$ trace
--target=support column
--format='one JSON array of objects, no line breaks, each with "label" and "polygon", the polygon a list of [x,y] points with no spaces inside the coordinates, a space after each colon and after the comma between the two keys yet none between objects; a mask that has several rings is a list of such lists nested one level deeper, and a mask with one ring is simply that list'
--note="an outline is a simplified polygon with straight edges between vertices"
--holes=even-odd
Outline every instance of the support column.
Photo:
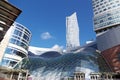
[{"label": "support column", "polygon": [[20,77],[21,73],[20,71],[18,74],[18,79],[16,80],[20,80],[20,79],[21,75]]},{"label": "support column", "polygon": [[13,72],[9,73],[11,74],[10,79],[11,80],[12,80],[13,74]]}]

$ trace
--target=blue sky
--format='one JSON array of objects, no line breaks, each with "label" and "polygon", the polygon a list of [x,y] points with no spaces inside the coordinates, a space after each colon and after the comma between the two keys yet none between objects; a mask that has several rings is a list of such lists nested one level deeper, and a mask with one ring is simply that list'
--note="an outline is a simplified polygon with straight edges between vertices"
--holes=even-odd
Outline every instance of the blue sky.
[{"label": "blue sky", "polygon": [[19,17],[18,17],[16,21],[21,24],[25,26],[31,31],[32,35],[31,41],[30,44],[31,46],[42,47],[51,47],[56,44],[61,45],[59,46],[64,46],[65,49],[66,41],[66,16],[69,16],[76,11],[78,20],[80,32],[80,41],[81,45],[84,45],[86,41],[90,40],[95,39],[95,33],[93,30],[93,19],[92,4],[92,0],[7,0],[11,3],[17,7],[22,10],[22,12]]}]

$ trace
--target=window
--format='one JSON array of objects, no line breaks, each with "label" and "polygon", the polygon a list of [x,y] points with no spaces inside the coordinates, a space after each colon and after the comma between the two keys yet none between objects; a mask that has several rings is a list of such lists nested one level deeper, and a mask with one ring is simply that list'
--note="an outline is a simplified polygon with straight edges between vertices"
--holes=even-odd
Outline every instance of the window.
[{"label": "window", "polygon": [[29,41],[29,37],[25,34],[24,34],[23,38],[28,41]]},{"label": "window", "polygon": [[24,27],[18,24],[15,25],[19,27],[23,29],[24,29]]},{"label": "window", "polygon": [[11,36],[17,39],[20,40],[20,37],[16,35],[13,35]]},{"label": "window", "polygon": [[96,5],[96,7],[99,7],[99,5]]},{"label": "window", "polygon": [[103,11],[106,11],[108,9],[103,9]]},{"label": "window", "polygon": [[117,5],[120,6],[120,4]]},{"label": "window", "polygon": [[104,22],[102,21],[104,20],[100,20],[100,23]]},{"label": "window", "polygon": [[21,36],[22,34],[23,33],[18,30],[15,30],[14,33],[16,35]]},{"label": "window", "polygon": [[110,16],[112,14],[108,13],[107,16]]},{"label": "window", "polygon": [[16,40],[12,38],[10,39],[10,43],[16,44]]},{"label": "window", "polygon": [[6,54],[11,54],[13,50],[11,48],[7,48],[5,51]]},{"label": "window", "polygon": [[22,47],[27,50],[28,48],[27,44],[25,44],[25,43],[18,40],[12,38],[11,40],[10,38],[10,43],[12,43]]},{"label": "window", "polygon": [[102,8],[105,8],[105,6],[102,6]]},{"label": "window", "polygon": [[20,45],[22,47],[27,50],[28,48],[29,47],[25,44],[21,42]]},{"label": "window", "polygon": [[9,62],[9,60],[3,59],[2,58],[2,62],[1,65],[4,66],[8,66]]},{"label": "window", "polygon": [[113,24],[112,23],[112,22],[108,22],[107,25]]},{"label": "window", "polygon": [[10,61],[9,65],[10,67],[14,67],[17,62],[13,61]]},{"label": "window", "polygon": [[108,9],[111,9],[111,7],[108,7]]},{"label": "window", "polygon": [[29,35],[30,33],[26,28],[25,30]]},{"label": "window", "polygon": [[112,20],[112,17],[109,17],[108,20]]}]

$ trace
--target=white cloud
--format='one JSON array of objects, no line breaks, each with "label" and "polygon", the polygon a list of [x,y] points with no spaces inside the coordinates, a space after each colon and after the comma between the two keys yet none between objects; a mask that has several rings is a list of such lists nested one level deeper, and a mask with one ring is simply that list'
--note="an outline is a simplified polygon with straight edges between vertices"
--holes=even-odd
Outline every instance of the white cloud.
[{"label": "white cloud", "polygon": [[45,32],[41,34],[41,39],[47,40],[48,39],[53,38],[51,34],[49,32]]}]

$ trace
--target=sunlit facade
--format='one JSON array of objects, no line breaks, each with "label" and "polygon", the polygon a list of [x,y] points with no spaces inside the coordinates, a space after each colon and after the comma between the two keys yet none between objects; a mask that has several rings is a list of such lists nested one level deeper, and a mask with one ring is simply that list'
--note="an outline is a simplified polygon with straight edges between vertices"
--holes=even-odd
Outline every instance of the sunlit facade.
[{"label": "sunlit facade", "polygon": [[79,37],[79,28],[77,18],[76,12],[74,13],[70,16],[66,17],[66,49],[69,50],[73,48],[75,48],[79,46],[80,46]]},{"label": "sunlit facade", "polygon": [[120,0],[92,0],[93,5],[94,17],[94,30],[98,33],[106,30],[116,26],[120,24]]},{"label": "sunlit facade", "polygon": [[20,24],[15,22],[8,31],[6,35],[10,35],[9,40],[9,42],[7,47],[4,53],[4,55],[2,59],[1,66],[10,67],[10,68],[14,68],[16,64],[20,62],[23,58],[28,57],[28,49],[31,36],[31,34],[29,30],[27,28]]},{"label": "sunlit facade", "polygon": [[4,35],[6,34],[6,33],[10,27],[14,22],[18,16],[22,11],[16,7],[5,0],[0,0],[0,64],[5,50],[5,46],[6,47],[8,43],[7,44],[8,40],[4,38],[8,37]]}]

